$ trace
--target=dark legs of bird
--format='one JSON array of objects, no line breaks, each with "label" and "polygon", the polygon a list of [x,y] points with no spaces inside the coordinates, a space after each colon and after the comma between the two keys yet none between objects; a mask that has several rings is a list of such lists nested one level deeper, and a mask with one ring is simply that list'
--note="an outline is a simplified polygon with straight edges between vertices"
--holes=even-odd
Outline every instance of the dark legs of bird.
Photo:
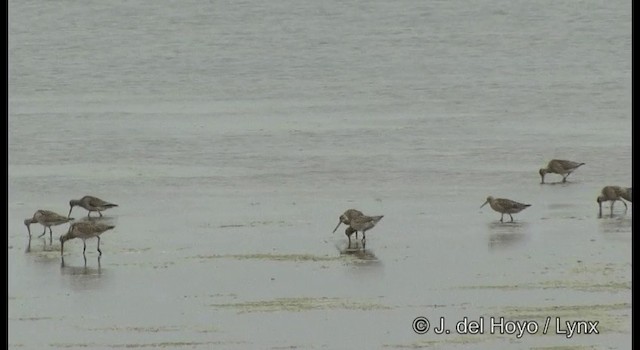
[{"label": "dark legs of bird", "polygon": [[367,231],[363,231],[363,235],[362,242],[365,242],[366,238],[365,233]]},{"label": "dark legs of bird", "polygon": [[610,207],[610,217],[613,217],[613,212],[615,201],[616,200],[613,200]]},{"label": "dark legs of bird", "polygon": [[91,211],[88,211],[87,217],[90,218],[90,215]]},{"label": "dark legs of bird", "polygon": [[98,212],[100,217],[102,217],[103,216],[99,210]]},{"label": "dark legs of bird", "polygon": [[601,202],[597,203],[599,204],[599,213],[598,217],[601,218],[602,218],[602,204]]},{"label": "dark legs of bird", "polygon": [[500,222],[503,222],[503,215],[505,214],[501,213],[501,217]]},{"label": "dark legs of bird", "polygon": [[51,227],[49,227],[50,233],[50,246],[52,243],[52,231]]},{"label": "dark legs of bird", "polygon": [[98,250],[100,257],[102,254],[102,253],[100,249],[100,238],[101,237],[97,236],[98,241],[97,248],[97,252]]},{"label": "dark legs of bird", "polygon": [[45,225],[43,233],[39,236],[37,237],[39,238],[45,235],[46,233],[46,227]]},{"label": "dark legs of bird", "polygon": [[[83,240],[83,255],[85,255],[86,247],[86,242],[87,241]],[[85,258],[86,260],[86,257]]]},{"label": "dark legs of bird", "polygon": [[515,221],[514,220],[511,214],[509,214],[509,215],[511,219],[510,223],[511,222]]}]

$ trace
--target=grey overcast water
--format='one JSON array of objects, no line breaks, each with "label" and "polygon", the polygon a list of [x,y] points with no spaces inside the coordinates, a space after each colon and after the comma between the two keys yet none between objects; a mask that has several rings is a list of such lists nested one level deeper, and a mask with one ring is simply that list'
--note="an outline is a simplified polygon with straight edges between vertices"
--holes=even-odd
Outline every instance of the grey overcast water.
[{"label": "grey overcast water", "polygon": [[[606,202],[600,218],[596,198],[604,185],[631,186],[631,1],[495,1],[325,1],[9,0],[8,104],[8,347],[14,349],[117,349],[124,348],[211,349],[631,349],[631,258],[632,210],[617,202],[612,217]],[[119,204],[100,219],[117,226],[102,236],[100,259],[96,250],[97,239],[88,239],[85,262],[80,238],[66,242],[62,261],[58,237],[67,231],[68,224],[53,227],[53,240],[38,237],[43,227],[35,223],[30,241],[23,220],[41,208],[67,215],[70,201],[88,194]],[[368,234],[365,248],[359,240],[348,247],[344,224],[333,234],[339,215],[350,207],[384,217]],[[511,222],[499,223],[500,214],[481,204],[491,195],[532,204]],[[561,176],[549,173],[541,186],[538,170],[554,157],[587,163],[561,183]],[[426,334],[416,334],[411,324],[422,315],[432,323]],[[87,221],[84,208],[74,208],[72,218]],[[442,316],[449,334],[436,334]],[[583,325],[571,335],[569,325]],[[514,328],[526,324],[524,335]],[[496,324],[504,317],[503,332]]]}]

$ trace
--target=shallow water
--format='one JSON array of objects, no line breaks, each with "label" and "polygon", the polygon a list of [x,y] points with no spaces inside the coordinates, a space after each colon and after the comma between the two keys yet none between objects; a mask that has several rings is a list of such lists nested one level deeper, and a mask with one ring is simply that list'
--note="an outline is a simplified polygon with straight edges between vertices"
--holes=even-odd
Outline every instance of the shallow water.
[{"label": "shallow water", "polygon": [[[52,4],[15,0],[9,3],[9,348],[181,348],[268,349],[427,348],[450,349],[541,348],[627,349],[631,343],[631,209],[617,203],[612,217],[607,202],[599,219],[596,198],[603,185],[631,186],[631,22],[630,3],[484,2],[476,8],[460,2],[268,2],[95,2]],[[38,238],[40,226],[34,225],[30,242],[22,220],[41,208],[66,214],[69,200],[89,193],[120,205],[103,213],[117,227],[103,235],[99,259],[95,240],[88,240],[85,263],[80,240],[67,241],[62,262],[58,238],[68,226],[55,226],[53,240]],[[489,334],[456,334],[455,323],[465,317],[539,322],[538,334]],[[339,215],[349,207],[385,217],[367,235],[366,247],[355,241],[348,250],[344,224],[332,235]],[[482,204],[490,194],[532,204],[510,223],[498,223],[500,215]],[[542,186],[537,170],[553,157],[586,162],[562,184],[558,175],[548,174]],[[598,320],[599,334],[557,335],[556,321]],[[417,316],[430,318],[432,330],[419,336],[410,327]],[[440,317],[444,317],[451,334],[433,334]],[[72,216],[81,221],[87,212],[75,207]],[[541,332],[548,316],[552,321],[547,334]]]}]

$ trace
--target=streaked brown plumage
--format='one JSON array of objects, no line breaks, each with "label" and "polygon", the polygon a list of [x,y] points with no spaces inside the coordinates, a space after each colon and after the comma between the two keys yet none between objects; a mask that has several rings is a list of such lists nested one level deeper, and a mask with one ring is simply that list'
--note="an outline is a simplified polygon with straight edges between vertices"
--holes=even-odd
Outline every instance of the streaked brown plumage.
[{"label": "streaked brown plumage", "polygon": [[33,214],[32,218],[28,218],[24,220],[24,223],[27,227],[29,236],[31,238],[30,225],[34,223],[38,223],[44,226],[44,230],[42,234],[37,237],[41,237],[46,234],[46,229],[49,228],[50,234],[50,239],[52,239],[52,231],[51,226],[56,226],[74,220],[73,218],[65,217],[52,211],[46,210],[38,210]]},{"label": "streaked brown plumage", "polygon": [[67,241],[71,239],[78,238],[82,239],[84,247],[83,250],[83,256],[86,250],[86,239],[94,237],[98,238],[97,250],[101,256],[102,253],[100,249],[100,235],[106,231],[113,229],[115,226],[99,222],[89,221],[84,221],[82,222],[74,222],[69,228],[68,232],[60,237],[61,247],[61,255],[63,254],[64,244]]},{"label": "streaked brown plumage", "polygon": [[586,163],[580,163],[567,160],[552,159],[548,164],[546,168],[542,168],[538,171],[541,177],[541,183],[544,184],[544,178],[546,173],[552,173],[559,174],[563,176],[562,183],[566,182],[566,178],[575,170]]},{"label": "streaked brown plumage", "polygon": [[69,202],[70,210],[68,215],[69,217],[74,206],[79,206],[89,211],[87,215],[89,218],[91,211],[97,211],[102,218],[101,212],[110,208],[117,207],[117,204],[110,203],[96,197],[87,195],[78,200],[73,199]]},{"label": "streaked brown plumage", "polygon": [[623,199],[632,202],[632,189],[630,186],[629,188],[617,186],[604,186],[601,191],[601,195],[597,197],[597,202],[599,205],[599,216],[602,216],[602,202],[608,201],[612,201],[610,208],[611,211],[610,214],[613,215],[613,210],[615,201],[619,200],[623,203],[625,207],[625,212],[628,208],[627,205]]},{"label": "streaked brown plumage", "polygon": [[484,207],[488,202],[491,208],[495,211],[501,213],[501,217],[500,222],[503,222],[503,215],[508,213],[513,223],[513,218],[511,214],[520,212],[531,205],[517,202],[512,200],[501,198],[496,198],[489,196],[485,202],[480,208]]},{"label": "streaked brown plumage", "polygon": [[355,209],[348,209],[339,217],[339,221],[337,225],[333,231],[331,232],[335,233],[335,232],[342,222],[343,224],[349,225],[351,220],[356,217],[361,216],[364,214],[360,211]]}]

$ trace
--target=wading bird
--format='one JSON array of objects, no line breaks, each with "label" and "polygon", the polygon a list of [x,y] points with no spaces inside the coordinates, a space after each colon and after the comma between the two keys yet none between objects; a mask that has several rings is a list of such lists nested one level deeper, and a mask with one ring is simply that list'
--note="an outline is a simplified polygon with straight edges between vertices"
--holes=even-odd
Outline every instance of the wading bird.
[{"label": "wading bird", "polygon": [[55,226],[63,224],[70,221],[74,220],[73,218],[65,217],[56,213],[52,211],[46,210],[38,210],[33,214],[32,218],[28,218],[24,220],[24,223],[27,227],[29,236],[31,238],[30,225],[34,223],[38,223],[44,226],[44,230],[42,234],[37,237],[43,237],[46,233],[46,229],[49,228],[50,234],[50,241],[52,238],[52,231],[51,226]]},{"label": "wading bird", "polygon": [[610,210],[610,214],[612,217],[615,201],[619,200],[623,203],[625,207],[625,211],[628,209],[627,205],[623,199],[632,202],[632,189],[630,186],[629,188],[617,186],[604,186],[601,191],[601,195],[597,197],[597,202],[599,205],[599,216],[602,217],[602,202],[611,201]]},{"label": "wading bird", "polygon": [[68,232],[60,237],[61,247],[61,256],[63,255],[64,243],[70,239],[79,238],[83,240],[83,255],[85,254],[86,248],[86,239],[94,237],[97,237],[98,241],[97,248],[99,255],[103,255],[100,249],[100,235],[105,232],[114,228],[115,226],[93,221],[85,221],[81,222],[75,222],[70,225]]},{"label": "wading bird", "polygon": [[74,206],[79,206],[87,210],[88,212],[87,216],[89,217],[91,212],[97,211],[101,217],[103,216],[101,212],[110,208],[117,207],[117,204],[110,203],[96,197],[87,195],[78,200],[73,199],[69,202],[70,210],[68,215],[69,217]]},{"label": "wading bird", "polygon": [[538,171],[541,177],[541,184],[544,184],[544,178],[546,173],[552,173],[559,174],[563,176],[562,183],[566,182],[566,178],[575,170],[586,163],[580,163],[567,160],[563,160],[553,159],[548,164],[546,168],[542,168]]},{"label": "wading bird", "polygon": [[496,198],[489,196],[485,202],[480,208],[484,207],[488,202],[491,208],[495,211],[501,213],[501,217],[500,222],[503,222],[503,215],[507,213],[510,217],[512,222],[514,221],[511,214],[518,213],[526,208],[530,206],[530,204],[525,204],[514,201],[508,199],[500,198]]}]

